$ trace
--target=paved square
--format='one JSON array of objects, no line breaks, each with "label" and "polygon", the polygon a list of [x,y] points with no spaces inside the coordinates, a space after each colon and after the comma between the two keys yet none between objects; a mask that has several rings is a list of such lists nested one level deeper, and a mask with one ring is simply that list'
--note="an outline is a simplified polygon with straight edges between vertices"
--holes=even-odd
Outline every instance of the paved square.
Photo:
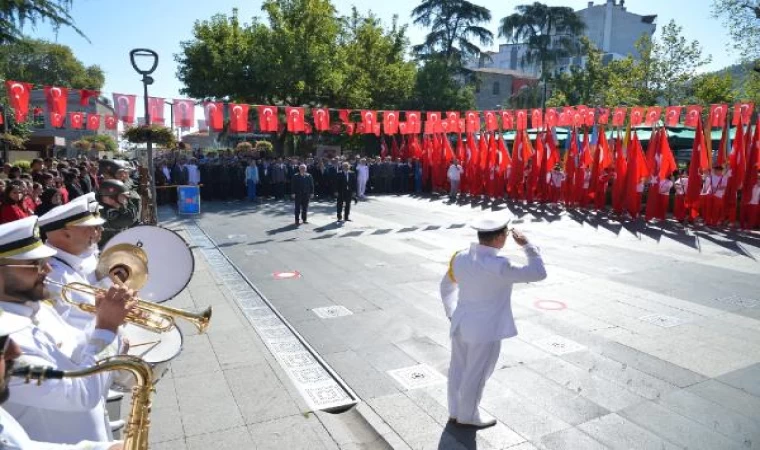
[{"label": "paved square", "polygon": [[439,384],[445,383],[447,379],[429,366],[424,364],[408,367],[388,371],[388,374],[401,384],[406,389],[418,389]]}]

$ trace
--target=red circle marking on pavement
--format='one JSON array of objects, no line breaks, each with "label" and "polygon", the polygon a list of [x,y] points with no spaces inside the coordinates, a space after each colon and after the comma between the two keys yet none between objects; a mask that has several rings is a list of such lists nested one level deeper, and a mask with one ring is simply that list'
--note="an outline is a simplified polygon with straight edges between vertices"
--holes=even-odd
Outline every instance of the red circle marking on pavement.
[{"label": "red circle marking on pavement", "polygon": [[545,310],[562,310],[567,308],[567,306],[564,302],[553,300],[538,300],[534,302],[534,307]]},{"label": "red circle marking on pavement", "polygon": [[300,278],[301,274],[297,271],[289,271],[285,272],[277,272],[273,273],[273,277],[278,280],[285,279],[289,279]]}]

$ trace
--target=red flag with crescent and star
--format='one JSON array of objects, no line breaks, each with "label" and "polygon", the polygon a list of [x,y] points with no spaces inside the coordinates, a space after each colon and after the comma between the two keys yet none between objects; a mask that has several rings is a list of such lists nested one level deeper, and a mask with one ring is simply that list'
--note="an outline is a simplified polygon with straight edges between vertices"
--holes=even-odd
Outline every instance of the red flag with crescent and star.
[{"label": "red flag with crescent and star", "polygon": [[328,108],[317,108],[312,110],[312,114],[314,121],[314,128],[318,131],[330,131],[330,116]]},{"label": "red flag with crescent and star", "polygon": [[231,132],[243,133],[248,132],[248,117],[249,105],[245,104],[241,104],[229,103],[229,114],[230,124],[229,128]]},{"label": "red flag with crescent and star", "polygon": [[135,120],[135,104],[136,96],[133,95],[114,93],[113,96],[115,114],[119,120],[127,124],[133,124]]},{"label": "red flag with crescent and star", "polygon": [[751,116],[755,105],[751,102],[740,102],[735,105],[734,108],[732,123],[733,126],[738,126],[739,124],[746,125],[750,124]]},{"label": "red flag with crescent and star", "polygon": [[666,108],[666,120],[665,122],[667,126],[673,127],[678,125],[680,118],[682,107],[680,106],[671,106]]},{"label": "red flag with crescent and star", "polygon": [[399,130],[399,111],[383,111],[383,129],[384,133],[390,135],[397,134]]},{"label": "red flag with crescent and star", "polygon": [[27,117],[29,110],[30,93],[33,87],[31,83],[20,82],[7,80],[6,85],[10,106],[14,109],[16,122],[19,123],[23,122]]},{"label": "red flag with crescent and star", "polygon": [[686,108],[686,114],[685,125],[689,127],[697,127],[701,119],[702,106],[696,105],[691,105]]},{"label": "red flag with crescent and star", "polygon": [[305,132],[304,111],[304,107],[286,107],[285,110],[287,121],[287,130],[292,133],[300,133]]},{"label": "red flag with crescent and star", "polygon": [[265,132],[278,132],[279,127],[278,110],[277,106],[258,106],[258,111],[259,127],[260,131]]},{"label": "red flag with crescent and star", "polygon": [[224,104],[220,102],[205,102],[203,106],[204,112],[205,117],[208,128],[212,131],[217,132],[223,130],[223,110]]},{"label": "red flag with crescent and star", "polygon": [[100,127],[101,116],[98,114],[88,114],[87,119],[87,130],[95,131],[99,129]]},{"label": "red flag with crescent and star", "polygon": [[96,98],[100,95],[100,91],[96,90],[82,89],[80,91],[80,106],[88,106],[90,98]]},{"label": "red flag with crescent and star", "polygon": [[374,133],[375,125],[377,123],[376,112],[373,110],[362,110],[361,113],[362,123],[364,127],[364,134],[370,134]]},{"label": "red flag with crescent and star", "polygon": [[175,126],[182,128],[191,128],[195,122],[195,118],[194,114],[195,110],[195,103],[193,100],[181,99],[174,99],[172,107],[173,108],[174,122]]},{"label": "red flag with crescent and star", "polygon": [[480,115],[479,111],[466,111],[465,116],[465,129],[466,133],[476,133],[480,131],[481,124],[480,121]]},{"label": "red flag with crescent and star", "polygon": [[417,134],[421,133],[422,129],[422,125],[421,116],[419,111],[406,111],[405,118],[406,116],[407,129],[407,133],[413,134]]},{"label": "red flag with crescent and star", "polygon": [[69,115],[70,128],[75,129],[82,129],[85,124],[85,118],[83,112],[71,112]]},{"label": "red flag with crescent and star", "polygon": [[105,128],[108,130],[113,130],[117,129],[118,122],[118,118],[114,115],[106,115],[105,118]]}]

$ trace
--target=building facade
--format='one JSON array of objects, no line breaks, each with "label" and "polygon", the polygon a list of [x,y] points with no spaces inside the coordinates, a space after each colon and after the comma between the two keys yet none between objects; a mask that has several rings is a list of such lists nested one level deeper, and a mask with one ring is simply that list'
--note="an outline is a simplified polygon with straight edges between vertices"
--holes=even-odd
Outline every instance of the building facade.
[{"label": "building facade", "polygon": [[534,77],[515,70],[494,68],[477,68],[472,70],[478,75],[478,81],[475,94],[476,108],[480,110],[497,109],[508,106],[511,98],[518,94],[520,90],[533,84],[537,83],[538,80]]},{"label": "building facade", "polygon": [[[593,44],[603,52],[603,59],[605,63],[610,61],[624,58],[629,55],[638,56],[635,47],[636,42],[643,34],[652,35],[656,32],[656,15],[640,15],[628,11],[624,0],[608,0],[596,6],[593,1],[589,1],[587,7],[576,12],[586,26],[584,34]],[[527,51],[527,45],[519,43],[515,44],[500,44],[498,52],[486,52],[487,58],[480,58],[479,67],[519,70],[535,77],[541,77],[541,67],[534,64],[523,65],[522,61]],[[554,70],[560,73],[576,65],[584,66],[584,59],[580,57],[559,59]]]}]

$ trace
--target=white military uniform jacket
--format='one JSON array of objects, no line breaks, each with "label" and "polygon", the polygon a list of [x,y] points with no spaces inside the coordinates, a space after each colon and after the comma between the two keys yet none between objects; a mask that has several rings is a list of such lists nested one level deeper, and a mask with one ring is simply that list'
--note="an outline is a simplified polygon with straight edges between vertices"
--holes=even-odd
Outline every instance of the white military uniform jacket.
[{"label": "white military uniform jacket", "polygon": [[530,243],[523,248],[528,259],[527,266],[516,266],[508,258],[498,255],[499,249],[478,244],[472,244],[469,250],[459,252],[451,259],[449,272],[442,279],[440,289],[446,315],[451,319],[450,334],[453,338],[457,330],[463,341],[477,343],[490,342],[512,337],[517,334],[511,307],[512,284],[539,281],[546,278],[546,272],[538,248]]},{"label": "white military uniform jacket", "polygon": [[26,432],[16,420],[4,409],[0,408],[0,449],[7,450],[107,450],[114,444],[110,442],[101,442],[83,441],[73,445],[52,443],[36,441],[32,441]]},{"label": "white military uniform jacket", "polygon": [[[81,256],[72,255],[48,243],[47,245],[56,250],[57,254],[48,260],[52,270],[47,277],[51,280],[65,284],[77,282],[93,285],[98,284],[94,274],[97,263],[97,255],[88,253]],[[65,321],[75,328],[87,331],[91,329],[94,316],[64,302],[60,296],[61,287],[50,284],[48,287],[55,302],[55,309]],[[74,301],[95,304],[92,296],[71,292]]]},{"label": "white military uniform jacket", "polygon": [[[113,440],[105,409],[105,396],[111,383],[111,373],[105,372],[100,374],[81,378],[69,378],[58,380],[47,380],[39,386],[35,383],[26,384],[23,379],[14,378],[10,383],[11,394],[4,407],[22,426],[32,439],[44,442],[53,442],[74,444],[84,440],[103,442]],[[117,335],[107,330],[97,329],[88,334],[70,327],[48,304],[35,302],[20,303],[0,302],[0,307],[5,311],[31,318],[34,325],[13,334],[13,340],[21,347],[22,355],[17,364],[52,366],[59,370],[78,370],[92,366],[100,359],[115,355],[121,344]]]}]

